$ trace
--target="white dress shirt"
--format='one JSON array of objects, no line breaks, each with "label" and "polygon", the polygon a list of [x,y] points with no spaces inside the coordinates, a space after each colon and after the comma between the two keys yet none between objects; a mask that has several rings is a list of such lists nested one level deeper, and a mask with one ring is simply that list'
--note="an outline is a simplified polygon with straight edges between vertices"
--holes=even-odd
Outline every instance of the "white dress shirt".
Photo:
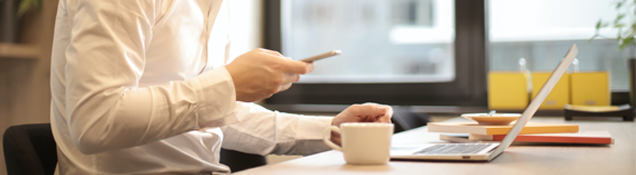
[{"label": "white dress shirt", "polygon": [[236,96],[231,76],[223,66],[228,62],[229,34],[229,15],[227,2],[222,0],[60,0],[56,18],[51,70],[51,86],[52,92],[51,115],[52,130],[58,146],[58,170],[60,174],[170,174],[185,173],[189,174],[221,172],[230,172],[229,168],[219,163],[219,151],[221,147],[256,154],[310,154],[330,149],[320,141],[322,131],[330,125],[331,117],[308,117],[271,111],[251,103],[236,102]]}]

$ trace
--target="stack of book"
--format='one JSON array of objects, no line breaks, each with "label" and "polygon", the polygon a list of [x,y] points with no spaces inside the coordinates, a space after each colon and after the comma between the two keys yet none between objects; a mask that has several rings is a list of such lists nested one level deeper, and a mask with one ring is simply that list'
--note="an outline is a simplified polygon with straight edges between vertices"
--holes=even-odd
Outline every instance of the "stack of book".
[{"label": "stack of book", "polygon": [[[568,124],[556,124],[534,123],[528,123],[522,130],[520,134],[516,137],[515,142],[530,142],[553,143],[584,144],[612,144],[613,140],[608,131],[579,131],[578,125]],[[474,122],[458,123],[452,123],[430,122],[428,125],[429,132],[458,133],[461,134],[440,134],[440,139],[455,142],[490,142],[503,140],[506,135],[513,125],[480,125]]]}]

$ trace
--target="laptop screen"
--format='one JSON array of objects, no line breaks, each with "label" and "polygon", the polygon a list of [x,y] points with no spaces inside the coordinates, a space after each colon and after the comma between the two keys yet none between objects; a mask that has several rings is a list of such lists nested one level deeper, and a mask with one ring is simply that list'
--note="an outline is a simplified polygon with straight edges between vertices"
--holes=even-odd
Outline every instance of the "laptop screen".
[{"label": "laptop screen", "polygon": [[536,112],[540,106],[558,82],[578,53],[578,49],[576,45],[573,45],[559,64],[544,85],[540,90],[536,96],[524,111],[521,118],[517,122],[514,126],[508,133],[502,141],[500,145],[493,153],[491,159],[500,154],[504,150],[511,145],[511,144],[521,131],[530,119]]}]

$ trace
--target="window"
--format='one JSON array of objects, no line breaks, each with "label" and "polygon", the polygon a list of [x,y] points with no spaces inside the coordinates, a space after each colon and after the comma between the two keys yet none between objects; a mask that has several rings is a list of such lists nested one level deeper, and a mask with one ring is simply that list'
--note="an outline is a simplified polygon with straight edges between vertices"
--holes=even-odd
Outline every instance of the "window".
[{"label": "window", "polygon": [[450,82],[454,80],[455,72],[453,50],[454,31],[453,24],[453,1],[443,0],[389,0],[379,1],[357,0],[306,0],[300,1],[282,0],[282,49],[284,55],[294,58],[302,58],[335,49],[343,50],[343,55],[317,62],[314,72],[302,77],[300,83],[377,83]]},{"label": "window", "polygon": [[376,1],[358,0],[305,0],[301,1],[285,0],[279,1],[273,0],[266,5],[266,48],[280,51],[287,56],[298,59],[334,49],[344,50],[341,56],[318,61],[314,72],[301,78],[302,82],[296,84],[286,91],[275,95],[266,102],[270,104],[349,104],[369,101],[399,105],[445,105],[486,106],[486,87],[485,83],[486,67],[486,38],[484,10],[486,5],[483,1],[465,0],[380,0]]},{"label": "window", "polygon": [[[392,6],[391,12],[392,16],[392,21],[393,25],[406,25],[419,26],[432,27],[434,26],[434,22],[433,18],[440,15],[434,13],[440,10],[436,9],[434,5],[440,4],[439,3],[433,4],[433,0],[395,0],[390,2]],[[447,8],[447,10],[452,10],[452,6],[448,6],[452,3],[452,1],[440,2],[443,3],[448,3],[439,8]],[[380,4],[379,1],[373,3]]]},{"label": "window", "polygon": [[[608,22],[616,17],[615,1],[581,0],[490,0],[489,5],[489,35],[490,45],[489,64],[490,70],[518,70],[518,60],[522,58],[526,59],[530,70],[548,71],[554,69],[567,49],[574,43],[579,47],[580,51],[577,56],[580,71],[610,71],[611,87],[614,91],[625,91],[629,89],[627,59],[633,56],[633,46],[623,50],[618,50],[618,42],[614,39],[598,38],[590,42],[587,41],[595,34],[595,25],[600,18]],[[600,30],[602,36],[611,37],[616,37],[617,30]]]}]

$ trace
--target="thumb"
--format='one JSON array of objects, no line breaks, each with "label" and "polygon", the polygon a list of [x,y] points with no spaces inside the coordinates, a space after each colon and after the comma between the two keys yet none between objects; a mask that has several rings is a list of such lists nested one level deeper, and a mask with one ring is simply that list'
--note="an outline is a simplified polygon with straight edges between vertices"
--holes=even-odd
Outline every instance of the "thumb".
[{"label": "thumb", "polygon": [[374,106],[376,107],[376,111],[380,114],[385,114],[387,110],[387,108],[382,106]]},{"label": "thumb", "polygon": [[379,105],[369,104],[364,104],[362,105],[356,105],[352,106],[354,107],[352,111],[354,113],[357,115],[366,116],[379,116],[384,115],[387,111],[388,110],[384,107]]},{"label": "thumb", "polygon": [[381,117],[380,115],[379,117],[376,121],[376,122],[391,123],[391,119],[393,115],[393,109],[389,106],[384,106],[381,108],[385,109],[385,113],[383,113]]}]

